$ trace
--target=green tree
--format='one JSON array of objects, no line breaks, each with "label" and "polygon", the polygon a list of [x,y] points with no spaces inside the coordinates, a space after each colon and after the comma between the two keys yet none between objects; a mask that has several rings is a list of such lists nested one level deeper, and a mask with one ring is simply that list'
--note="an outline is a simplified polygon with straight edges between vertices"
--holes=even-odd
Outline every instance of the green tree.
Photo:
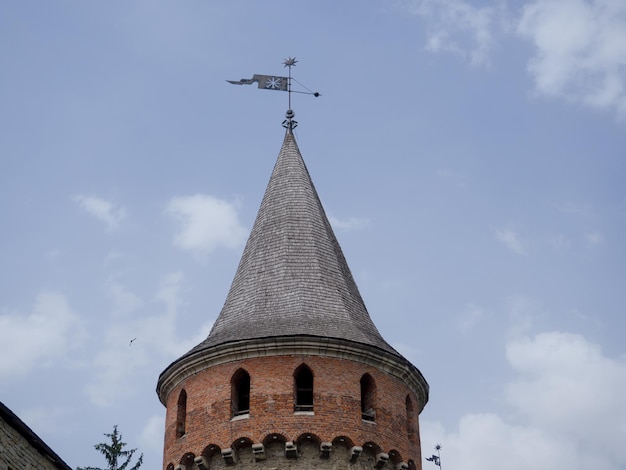
[{"label": "green tree", "polygon": [[[137,449],[124,450],[126,443],[122,441],[122,436],[119,432],[115,424],[112,433],[103,434],[110,439],[110,443],[99,443],[94,446],[96,450],[103,454],[107,462],[106,470],[126,470],[133,456]],[[143,452],[135,464],[128,470],[138,470],[143,461]],[[77,470],[105,470],[97,467],[77,467]]]}]

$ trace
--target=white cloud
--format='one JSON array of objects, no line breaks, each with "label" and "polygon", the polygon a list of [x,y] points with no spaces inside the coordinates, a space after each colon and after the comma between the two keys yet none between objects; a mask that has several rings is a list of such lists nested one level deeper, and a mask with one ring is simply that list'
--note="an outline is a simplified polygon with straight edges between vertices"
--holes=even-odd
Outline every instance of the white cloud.
[{"label": "white cloud", "polygon": [[0,315],[0,378],[19,377],[27,375],[33,369],[40,366],[48,366],[63,358],[69,350],[78,345],[83,337],[84,333],[78,317],[70,308],[66,299],[63,295],[52,292],[44,292],[37,296],[32,312],[27,315],[16,313],[4,313]]},{"label": "white cloud", "polygon": [[189,251],[200,256],[206,256],[220,245],[229,248],[235,248],[245,241],[247,230],[240,224],[235,204],[229,203],[207,195],[198,194],[193,196],[171,198],[164,212],[180,223],[179,230],[174,239],[174,243],[178,248]]},{"label": "white cloud", "polygon": [[[38,434],[43,435],[49,434],[50,435],[60,436],[61,435],[70,436],[76,422],[75,416],[76,412],[72,407],[54,407],[47,404],[31,408],[20,411],[20,418],[32,429]],[[59,426],[60,421],[65,425]]]},{"label": "white cloud", "polygon": [[508,313],[509,324],[508,335],[511,338],[518,338],[528,333],[532,329],[535,318],[543,314],[542,313],[539,305],[534,299],[520,295],[514,295],[506,299],[506,309]]},{"label": "white cloud", "polygon": [[90,400],[98,406],[107,406],[124,397],[131,396],[135,393],[141,382],[157,375],[161,366],[178,357],[206,338],[210,330],[212,321],[201,325],[193,335],[182,338],[177,334],[177,323],[179,306],[182,301],[180,292],[184,286],[184,276],[180,273],[171,273],[164,277],[154,295],[156,306],[152,304],[146,310],[146,303],[128,288],[114,283],[110,288],[110,295],[112,302],[110,317],[103,332],[104,338],[103,348],[95,356],[92,366],[93,376],[84,388]]},{"label": "white cloud", "polygon": [[119,283],[111,282],[108,286],[107,292],[109,296],[113,301],[113,307],[112,314],[115,316],[124,317],[137,310],[143,306],[143,300],[138,296]]},{"label": "white cloud", "polygon": [[163,438],[165,427],[165,420],[163,415],[155,415],[150,417],[140,433],[139,440],[140,447],[145,454],[160,455],[163,451]]},{"label": "white cloud", "polygon": [[599,109],[614,110],[621,119],[626,119],[626,2],[619,0],[536,0],[524,2],[519,14],[506,8],[506,3],[499,0],[480,2],[480,6],[464,0],[407,0],[408,11],[424,19],[427,25],[426,49],[432,52],[452,52],[468,58],[472,64],[487,64],[492,50],[499,39],[511,31],[534,46],[534,54],[528,62],[528,70],[539,93],[564,99]]},{"label": "white cloud", "polygon": [[360,230],[369,227],[370,223],[369,219],[365,218],[350,217],[346,219],[340,219],[329,215],[329,220],[331,224],[334,229],[339,229],[349,231],[356,230]]},{"label": "white cloud", "polygon": [[555,203],[554,206],[559,212],[566,214],[577,215],[583,217],[589,217],[593,216],[594,212],[592,207],[588,204],[579,204],[568,202],[564,203]]},{"label": "white cloud", "polygon": [[394,342],[391,346],[412,362],[414,363],[418,363],[424,352],[413,344],[409,345],[405,343],[400,343]]},{"label": "white cloud", "polygon": [[508,228],[503,229],[496,229],[495,236],[497,240],[510,250],[517,254],[523,255],[527,254],[525,246],[519,234],[515,230]]},{"label": "white cloud", "polygon": [[122,253],[114,250],[110,250],[106,255],[103,262],[103,266],[108,267],[125,258],[125,255]]},{"label": "white cloud", "polygon": [[134,341],[131,348],[130,341],[136,333],[135,329],[117,323],[109,325],[104,333],[105,339],[105,347],[95,356],[91,367],[92,377],[85,387],[85,391],[91,402],[98,406],[107,406],[122,398],[132,395],[134,383],[132,379],[134,372],[140,370],[147,365],[147,358],[144,351],[145,347],[140,347],[142,340]]},{"label": "white cloud", "polygon": [[623,360],[609,358],[603,355],[598,346],[589,342],[583,336],[557,332],[548,332],[510,342],[506,349],[506,358],[517,377],[506,385],[506,399],[513,411],[507,419],[495,413],[469,413],[460,419],[456,430],[448,431],[439,423],[423,422],[421,427],[423,452],[425,456],[431,455],[427,449],[437,441],[443,444],[442,464],[446,467],[479,470],[503,465],[509,470],[532,468],[539,470],[581,470],[591,468],[617,470],[626,467],[626,451],[622,443],[626,440],[626,403],[623,399],[623,391],[626,386],[626,364]]},{"label": "white cloud", "polygon": [[548,237],[548,242],[552,247],[561,252],[569,250],[572,246],[572,242],[563,234],[559,234]]},{"label": "white cloud", "polygon": [[566,437],[584,448],[592,448],[605,452],[619,454],[622,463],[626,464],[626,451],[620,443],[626,442],[626,402],[623,398],[623,392],[626,388],[626,362],[605,357],[598,346],[589,342],[580,335],[556,332],[538,334],[533,338],[524,338],[510,343],[506,350],[506,358],[519,377],[508,385],[506,394],[508,402],[534,425]]},{"label": "white cloud", "polygon": [[604,238],[602,234],[601,233],[597,231],[593,231],[586,234],[585,235],[585,240],[589,243],[593,245],[598,245],[603,243],[604,242]]},{"label": "white cloud", "polygon": [[[581,470],[589,468],[601,468],[605,470],[610,470],[599,462],[592,467],[589,460],[583,458],[572,443],[555,435],[551,435],[538,428],[530,426],[518,426],[507,422],[495,413],[476,413],[464,415],[460,420],[457,431],[448,433],[437,423],[422,423],[422,434],[428,441],[442,442],[442,467],[461,468],[465,470],[481,470],[500,466],[509,470],[521,470],[531,468],[538,470]],[[429,455],[427,443],[422,441],[424,456]]]},{"label": "white cloud", "polygon": [[468,332],[478,323],[485,317],[485,310],[481,307],[470,302],[462,313],[459,319],[457,326],[460,331],[464,333]]},{"label": "white cloud", "polygon": [[519,35],[533,43],[537,54],[529,61],[529,72],[533,76],[537,88],[540,92],[584,103],[593,107],[615,109],[622,117],[626,116],[626,2],[619,0],[536,0],[525,4],[518,26]]},{"label": "white cloud", "polygon": [[184,283],[184,278],[183,274],[179,272],[169,274],[163,278],[155,295],[155,300],[162,302],[166,305],[166,314],[169,316],[176,316],[177,308],[180,302],[180,292],[183,281]]},{"label": "white cloud", "polygon": [[441,179],[459,188],[463,188],[467,187],[468,182],[468,178],[464,174],[449,170],[450,169],[441,168],[436,171],[436,175]]},{"label": "white cloud", "polygon": [[57,249],[51,249],[45,253],[45,257],[50,260],[54,261],[62,257],[64,253],[61,250]]},{"label": "white cloud", "polygon": [[179,306],[183,301],[180,292],[183,286],[184,278],[181,273],[173,273],[164,277],[155,295],[155,300],[165,305],[165,311],[162,315],[149,317],[144,324],[144,332],[150,338],[154,338],[154,345],[160,349],[166,357],[174,359],[198,344],[208,336],[213,320],[206,322],[199,327],[193,335],[182,338],[176,335],[176,322]]},{"label": "white cloud", "polygon": [[117,206],[110,202],[100,198],[81,195],[77,195],[74,199],[80,208],[105,224],[108,230],[114,230],[118,228],[126,217],[126,210],[122,207]]},{"label": "white cloud", "polygon": [[483,65],[489,63],[489,54],[494,44],[494,39],[491,31],[498,16],[498,9],[494,6],[486,6],[476,7],[469,3],[462,0],[417,0],[409,2],[408,7],[410,12],[427,20],[428,26],[428,36],[425,48],[431,52],[438,52],[443,51],[456,53],[464,57],[468,57],[472,65]]}]

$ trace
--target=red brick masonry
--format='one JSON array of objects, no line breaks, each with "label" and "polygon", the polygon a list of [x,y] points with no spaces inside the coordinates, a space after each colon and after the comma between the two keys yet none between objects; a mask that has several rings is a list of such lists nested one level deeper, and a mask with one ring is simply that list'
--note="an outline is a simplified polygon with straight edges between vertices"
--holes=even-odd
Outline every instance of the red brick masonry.
[{"label": "red brick masonry", "polygon": [[[411,468],[421,469],[421,456],[419,442],[419,427],[417,414],[406,409],[421,410],[416,397],[403,382],[370,366],[351,360],[316,356],[275,356],[254,358],[218,365],[200,372],[188,378],[167,396],[167,406],[164,457],[164,468],[169,464],[178,465],[189,452],[199,457],[211,445],[224,449],[236,446],[242,438],[251,443],[261,443],[270,434],[280,434],[287,441],[296,441],[304,434],[312,434],[322,441],[332,442],[336,437],[343,436],[354,445],[365,447],[368,442],[378,451],[390,454],[390,464],[411,461]],[[302,364],[306,364],[314,374],[314,414],[294,413],[294,371]],[[241,367],[250,375],[250,412],[248,417],[239,417],[233,420],[231,416],[231,377]],[[375,381],[375,422],[364,421],[361,414],[360,379],[367,372]],[[183,387],[187,394],[185,434],[179,438],[175,437],[179,395]],[[407,396],[410,403],[407,408]]]}]

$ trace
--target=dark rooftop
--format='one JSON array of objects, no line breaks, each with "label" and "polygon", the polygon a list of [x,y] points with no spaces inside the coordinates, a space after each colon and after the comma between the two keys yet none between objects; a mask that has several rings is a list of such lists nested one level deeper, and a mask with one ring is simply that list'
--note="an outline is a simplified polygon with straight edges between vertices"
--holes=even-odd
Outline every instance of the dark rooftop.
[{"label": "dark rooftop", "polygon": [[[55,468],[62,470],[71,470],[71,467],[60,458],[50,447],[15,414],[5,405],[0,401],[0,418],[10,425],[14,429],[36,450],[51,461]],[[17,465],[19,463],[13,462]]]}]

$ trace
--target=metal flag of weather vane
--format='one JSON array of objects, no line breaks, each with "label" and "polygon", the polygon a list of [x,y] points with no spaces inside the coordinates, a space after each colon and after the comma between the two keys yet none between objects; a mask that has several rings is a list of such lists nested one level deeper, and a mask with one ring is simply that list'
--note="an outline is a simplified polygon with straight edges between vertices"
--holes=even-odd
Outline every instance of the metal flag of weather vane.
[{"label": "metal flag of weather vane", "polygon": [[437,450],[437,455],[434,455],[434,454],[430,457],[425,459],[425,460],[433,462],[434,464],[440,468],[440,470],[442,469],[441,460],[440,450],[442,449],[442,445],[440,444],[436,444],[435,447],[436,452]]},{"label": "metal flag of weather vane", "polygon": [[[240,85],[249,85],[256,82],[259,89],[263,89],[288,92],[288,110],[286,114],[286,119],[282,122],[284,128],[293,129],[297,126],[297,122],[293,119],[295,114],[291,108],[291,94],[296,93],[313,95],[315,97],[321,96],[320,93],[312,91],[292,77],[291,73],[291,69],[297,62],[295,57],[290,57],[283,62],[284,67],[288,68],[288,77],[280,76],[255,74],[249,79],[240,79],[239,81],[225,80],[231,84]],[[308,91],[292,90],[292,81],[293,81]]]}]

